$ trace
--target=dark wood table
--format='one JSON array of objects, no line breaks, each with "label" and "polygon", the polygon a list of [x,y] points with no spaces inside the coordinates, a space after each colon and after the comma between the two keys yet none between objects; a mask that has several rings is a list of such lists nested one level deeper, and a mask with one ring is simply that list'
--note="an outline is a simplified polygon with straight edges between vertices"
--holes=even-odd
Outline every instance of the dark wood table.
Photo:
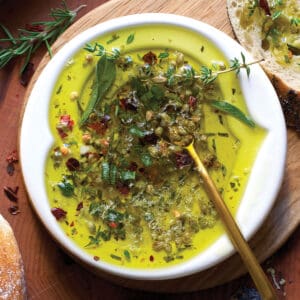
[{"label": "dark wood table", "polygon": [[[187,293],[176,293],[176,286],[172,292],[164,294],[131,289],[120,286],[98,277],[88,271],[68,257],[56,244],[40,223],[30,205],[23,182],[19,163],[14,164],[16,170],[10,176],[7,171],[7,157],[10,153],[18,148],[18,132],[26,87],[22,86],[19,79],[20,60],[15,60],[0,71],[0,182],[1,186],[0,201],[0,212],[9,222],[14,230],[24,261],[29,299],[170,299],[210,299],[219,300],[230,299],[240,288],[253,286],[252,282],[248,275],[214,288]],[[277,282],[284,278],[285,282],[277,291],[280,299],[295,300],[300,299],[300,232],[299,227],[278,251],[264,262],[263,266],[266,271],[269,267],[274,269]],[[22,1],[16,0],[0,0],[0,22],[9,28],[13,33],[17,33],[17,28],[22,28],[30,22],[49,19],[48,15],[51,8],[59,7],[61,2],[57,0],[26,0]],[[13,203],[6,198],[3,192],[4,186],[19,187],[18,194],[18,205],[20,213],[14,215],[8,212]],[[81,4],[87,4],[86,8],[80,11],[78,18],[105,2],[105,0],[70,0],[66,2],[71,9],[77,7]],[[35,68],[38,64],[41,58],[45,53],[45,49],[41,48],[36,54],[32,60]]]}]

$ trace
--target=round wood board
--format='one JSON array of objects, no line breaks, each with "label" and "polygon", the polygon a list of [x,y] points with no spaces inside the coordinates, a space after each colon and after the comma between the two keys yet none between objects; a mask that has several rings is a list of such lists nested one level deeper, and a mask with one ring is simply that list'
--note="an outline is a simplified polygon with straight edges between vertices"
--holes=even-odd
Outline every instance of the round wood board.
[{"label": "round wood board", "polygon": [[[107,20],[121,16],[139,13],[154,12],[172,13],[187,16],[207,23],[215,27],[233,37],[233,33],[229,21],[226,10],[226,0],[154,0],[111,0],[88,13],[71,26],[56,42],[52,48],[54,54],[69,40],[79,33],[90,27]],[[260,262],[262,262],[276,251],[283,244],[298,225],[300,220],[300,175],[300,163],[297,158],[300,148],[300,138],[295,132],[288,130],[288,153],[284,181],[275,204],[272,210],[262,226],[252,239],[250,245],[254,251]],[[193,291],[213,287],[234,279],[238,277],[246,272],[238,255],[234,255],[216,266],[200,273],[185,277],[185,278],[161,281],[138,281],[121,278],[102,273],[98,274],[118,284],[133,288],[161,292],[180,292]],[[35,73],[27,90],[25,98],[27,99],[38,76],[49,60],[49,56],[45,55]]]}]

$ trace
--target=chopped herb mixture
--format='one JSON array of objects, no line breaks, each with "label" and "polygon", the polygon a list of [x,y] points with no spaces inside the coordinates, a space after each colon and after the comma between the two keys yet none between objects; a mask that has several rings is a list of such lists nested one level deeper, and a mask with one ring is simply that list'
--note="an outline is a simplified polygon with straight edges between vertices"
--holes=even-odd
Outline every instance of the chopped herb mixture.
[{"label": "chopped herb mixture", "polygon": [[[70,101],[76,101],[79,115],[71,115],[68,111],[59,109],[56,118],[56,131],[57,139],[50,156],[52,165],[59,175],[49,181],[55,194],[51,211],[55,218],[71,228],[69,235],[74,236],[79,234],[75,227],[79,224],[87,228],[88,234],[80,237],[85,241],[84,248],[89,249],[97,249],[109,242],[131,241],[129,247],[118,252],[112,248],[109,257],[115,261],[131,263],[135,259],[139,259],[139,250],[143,245],[145,239],[150,239],[152,252],[147,259],[151,264],[155,262],[155,253],[163,252],[165,262],[183,259],[185,251],[194,247],[193,238],[200,231],[214,227],[218,219],[217,213],[202,188],[192,160],[184,147],[193,140],[204,163],[216,180],[216,184],[222,193],[231,175],[227,171],[230,166],[224,165],[218,158],[218,140],[232,140],[232,135],[226,126],[226,118],[236,118],[244,127],[255,128],[254,121],[236,106],[220,97],[221,94],[216,80],[220,74],[232,71],[238,73],[243,67],[249,76],[250,69],[242,53],[241,60],[234,58],[227,68],[224,63],[215,63],[211,66],[201,66],[198,73],[182,52],[165,49],[140,52],[134,57],[122,54],[118,48],[114,48],[110,51],[98,43],[85,45],[86,64],[94,64],[94,70],[85,86],[88,91],[88,97],[83,97],[82,91],[73,91],[70,96]],[[216,120],[223,129],[218,132],[206,132],[204,126],[205,108],[217,116]],[[124,42],[130,46],[135,40],[135,34],[131,33]],[[118,34],[114,34],[108,41],[108,45],[112,44],[120,38]],[[68,213],[68,203],[74,203],[75,215]],[[54,93],[57,97],[65,88],[61,83]],[[232,183],[232,193],[238,192],[240,184]],[[101,260],[103,254],[93,253],[94,260]],[[235,140],[235,147],[239,143]],[[205,51],[203,46],[201,52]]]},{"label": "chopped herb mixture", "polygon": [[278,63],[285,64],[290,64],[294,61],[299,64],[300,62],[300,16],[299,1],[295,0],[280,0],[270,1],[248,0],[248,5],[245,5],[246,9],[241,13],[241,25],[245,28],[251,28],[253,22],[260,22],[259,25],[262,28],[261,45],[264,50],[270,50],[277,59]]}]

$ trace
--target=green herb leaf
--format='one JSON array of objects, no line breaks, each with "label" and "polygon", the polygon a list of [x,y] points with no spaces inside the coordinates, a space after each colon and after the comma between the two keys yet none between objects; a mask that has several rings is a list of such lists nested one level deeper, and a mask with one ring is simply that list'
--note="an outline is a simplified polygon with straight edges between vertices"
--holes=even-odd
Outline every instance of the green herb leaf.
[{"label": "green herb leaf", "polygon": [[146,153],[142,153],[141,156],[141,160],[144,165],[144,166],[148,167],[151,166],[153,162],[151,157],[149,153],[145,152]]},{"label": "green herb leaf", "polygon": [[102,167],[101,170],[102,179],[107,182],[111,181],[110,180],[110,166],[108,162],[103,162],[101,166]]},{"label": "green herb leaf", "polygon": [[255,124],[253,120],[248,116],[243,113],[240,109],[233,105],[225,101],[213,100],[212,101],[208,101],[208,104],[219,110],[228,114],[234,117],[250,127],[255,127]]},{"label": "green herb leaf", "polygon": [[126,42],[127,44],[131,44],[134,40],[135,36],[133,33],[129,35]]},{"label": "green herb leaf", "polygon": [[124,252],[123,253],[127,261],[131,261],[131,259],[130,252],[128,250],[124,250]]},{"label": "green herb leaf", "polygon": [[140,129],[140,128],[136,126],[132,126],[131,128],[130,126],[129,133],[132,135],[140,138],[144,137],[147,133],[147,131],[144,131]]},{"label": "green herb leaf", "polygon": [[114,82],[116,77],[116,68],[115,64],[113,60],[107,58],[104,54],[99,60],[96,66],[95,72],[96,74],[96,81],[93,88],[90,100],[85,111],[83,112],[80,123],[81,126],[85,124],[88,119],[90,115],[97,107],[107,92]]},{"label": "green herb leaf", "polygon": [[61,181],[63,182],[59,182],[57,185],[59,188],[61,192],[65,197],[69,197],[73,196],[74,192],[74,188],[73,184],[69,183],[71,182],[65,181]]},{"label": "green herb leaf", "polygon": [[136,172],[128,170],[123,170],[125,171],[121,171],[120,176],[122,181],[135,180],[136,178]]},{"label": "green herb leaf", "polygon": [[123,259],[121,257],[113,254],[109,255],[112,256],[110,257],[114,259],[115,260],[120,261]]},{"label": "green herb leaf", "polygon": [[163,59],[169,57],[169,53],[167,52],[163,52],[159,54],[158,57],[159,59]]}]

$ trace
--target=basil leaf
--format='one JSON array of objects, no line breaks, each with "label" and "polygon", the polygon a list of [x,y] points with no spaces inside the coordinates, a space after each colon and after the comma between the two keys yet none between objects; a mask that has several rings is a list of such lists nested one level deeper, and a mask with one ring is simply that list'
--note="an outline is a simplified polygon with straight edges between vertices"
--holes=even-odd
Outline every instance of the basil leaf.
[{"label": "basil leaf", "polygon": [[211,100],[213,101],[208,101],[208,104],[219,110],[232,116],[239,120],[248,126],[254,128],[255,126],[255,124],[253,120],[248,116],[243,113],[240,109],[233,105],[225,101]]},{"label": "basil leaf", "polygon": [[113,60],[109,59],[104,55],[99,60],[96,66],[95,73],[96,77],[92,92],[91,97],[85,111],[83,113],[81,118],[80,125],[83,125],[88,119],[91,113],[95,110],[106,93],[112,85],[115,80],[116,76],[116,68],[115,64]]}]

